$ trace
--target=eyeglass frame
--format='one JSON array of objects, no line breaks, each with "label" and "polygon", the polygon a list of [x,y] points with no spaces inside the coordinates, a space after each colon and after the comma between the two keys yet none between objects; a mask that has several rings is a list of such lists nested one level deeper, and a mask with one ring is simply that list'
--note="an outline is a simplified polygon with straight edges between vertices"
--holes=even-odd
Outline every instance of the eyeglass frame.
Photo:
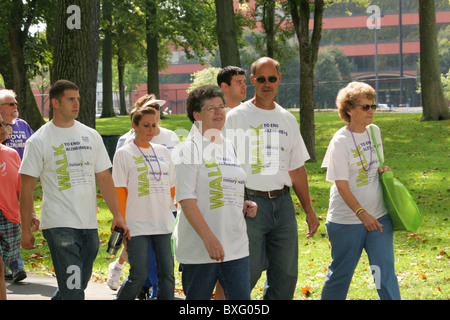
[{"label": "eyeglass frame", "polygon": [[0,106],[7,105],[10,107],[17,106],[18,106],[18,103],[16,102],[11,102],[7,103],[4,103],[0,104]]},{"label": "eyeglass frame", "polygon": [[159,104],[154,104],[156,105],[151,104],[153,105],[147,105],[147,107],[150,107],[156,109],[158,111],[160,111],[161,107]]},{"label": "eyeglass frame", "polygon": [[361,110],[363,110],[367,112],[368,111],[370,110],[368,109],[372,109],[374,111],[376,110],[378,106],[375,104],[370,104],[372,105],[366,104],[364,105],[356,105],[359,106],[363,109]]},{"label": "eyeglass frame", "polygon": [[255,81],[259,83],[260,84],[264,84],[267,80],[270,83],[275,83],[277,82],[279,78],[275,76],[268,76],[267,78],[263,76],[261,76],[256,78],[255,77]]},{"label": "eyeglass frame", "polygon": [[218,107],[214,107],[202,108],[201,111],[206,111],[210,113],[215,113],[216,111],[225,112],[226,108],[226,106],[222,105]]}]

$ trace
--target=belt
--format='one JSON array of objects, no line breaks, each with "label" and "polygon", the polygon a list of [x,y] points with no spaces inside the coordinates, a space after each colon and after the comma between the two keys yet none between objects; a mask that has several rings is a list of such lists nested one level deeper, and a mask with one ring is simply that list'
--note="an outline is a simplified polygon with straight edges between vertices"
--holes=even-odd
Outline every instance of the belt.
[{"label": "belt", "polygon": [[290,192],[290,188],[287,186],[283,187],[285,188],[279,190],[263,191],[254,190],[245,188],[245,191],[247,195],[257,196],[262,197],[267,197],[271,199],[276,198],[286,193],[288,193]]}]

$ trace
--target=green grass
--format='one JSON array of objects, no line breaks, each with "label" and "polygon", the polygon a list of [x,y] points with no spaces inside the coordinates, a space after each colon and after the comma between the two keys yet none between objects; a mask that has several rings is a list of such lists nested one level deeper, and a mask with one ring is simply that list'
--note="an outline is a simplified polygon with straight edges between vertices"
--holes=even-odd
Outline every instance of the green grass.
[{"label": "green grass", "polygon": [[[394,236],[396,267],[402,298],[410,300],[424,299],[433,300],[448,300],[450,296],[450,263],[449,256],[450,252],[448,210],[450,204],[448,176],[450,163],[449,158],[449,121],[431,122],[420,122],[421,114],[376,113],[374,121],[381,129],[385,154],[385,163],[393,169],[395,176],[407,186],[425,218],[423,224],[416,233],[396,232]],[[319,112],[315,114],[316,128],[316,145],[317,163],[307,163],[311,198],[316,212],[322,224],[313,238],[306,239],[307,226],[304,220],[305,216],[296,197],[293,197],[298,213],[299,247],[299,274],[295,299],[319,299],[326,271],[331,259],[329,243],[324,225],[327,213],[330,183],[325,181],[325,169],[321,168],[321,162],[329,142],[335,131],[344,125],[335,112]],[[97,281],[105,281],[108,271],[108,265],[115,257],[106,254],[106,248],[109,232],[111,216],[103,200],[99,197],[98,219],[101,244],[100,250],[94,266],[93,279]],[[354,275],[347,299],[378,299],[373,281],[367,256],[363,254]],[[41,233],[37,231],[36,235],[38,248],[32,251],[21,251],[28,272],[53,274],[50,254]],[[102,134],[122,134],[130,129],[129,117],[117,117],[110,119],[97,119],[97,130]],[[161,125],[172,130],[181,129],[189,130],[191,125],[186,115],[171,115],[162,120]],[[252,299],[261,299],[265,277],[263,276],[252,293]],[[180,273],[176,269],[176,289],[182,289]],[[36,212],[40,211],[40,190],[36,194]],[[308,289],[308,294],[304,294],[301,289]]]}]

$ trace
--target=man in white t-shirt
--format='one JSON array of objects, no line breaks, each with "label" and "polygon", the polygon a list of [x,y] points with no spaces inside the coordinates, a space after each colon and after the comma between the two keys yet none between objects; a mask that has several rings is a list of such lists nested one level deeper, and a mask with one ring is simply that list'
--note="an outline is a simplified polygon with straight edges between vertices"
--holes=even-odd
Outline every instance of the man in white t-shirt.
[{"label": "man in white t-shirt", "polygon": [[73,83],[66,80],[59,80],[53,84],[50,90],[50,99],[54,112],[54,118],[38,130],[26,143],[22,164],[20,168],[21,180],[20,210],[22,221],[22,247],[29,250],[34,248],[34,238],[31,228],[34,189],[39,178],[42,184],[43,196],[40,225],[50,250],[58,283],[58,287],[52,299],[84,299],[84,291],[91,276],[93,264],[99,248],[97,213],[96,180],[102,195],[113,215],[112,229],[117,226],[124,229],[124,236],[128,236],[129,230],[122,218],[113,181],[109,171],[111,163],[101,137],[96,131],[75,120],[79,111],[79,88]]},{"label": "man in white t-shirt", "polygon": [[255,201],[258,205],[258,215],[254,218],[246,218],[250,247],[250,261],[251,289],[255,286],[263,271],[267,268],[267,288],[264,295],[264,299],[293,299],[298,273],[298,233],[294,207],[290,194],[290,187],[292,187],[306,213],[306,221],[309,227],[307,237],[313,236],[319,226],[319,222],[313,209],[310,200],[305,163],[310,158],[299,131],[298,124],[295,117],[276,103],[275,98],[281,78],[279,63],[274,59],[263,57],[254,62],[251,69],[251,80],[255,87],[255,97],[228,112],[225,128],[226,137],[234,139],[238,158],[247,175],[246,188],[246,198]]},{"label": "man in white t-shirt", "polygon": [[247,87],[246,82],[246,71],[240,67],[232,66],[226,66],[220,70],[217,76],[217,84],[221,87],[225,94],[226,104],[227,108],[227,112],[240,104],[246,99],[246,91]]}]

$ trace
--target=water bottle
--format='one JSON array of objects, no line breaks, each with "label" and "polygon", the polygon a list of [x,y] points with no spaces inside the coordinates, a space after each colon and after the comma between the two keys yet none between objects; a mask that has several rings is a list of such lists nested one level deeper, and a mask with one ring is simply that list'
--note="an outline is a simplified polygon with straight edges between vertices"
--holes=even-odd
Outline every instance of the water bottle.
[{"label": "water bottle", "polygon": [[109,240],[108,244],[107,253],[114,255],[116,255],[118,250],[120,249],[122,243],[124,238],[123,233],[124,235],[124,231],[122,228],[116,227],[115,228]]}]

